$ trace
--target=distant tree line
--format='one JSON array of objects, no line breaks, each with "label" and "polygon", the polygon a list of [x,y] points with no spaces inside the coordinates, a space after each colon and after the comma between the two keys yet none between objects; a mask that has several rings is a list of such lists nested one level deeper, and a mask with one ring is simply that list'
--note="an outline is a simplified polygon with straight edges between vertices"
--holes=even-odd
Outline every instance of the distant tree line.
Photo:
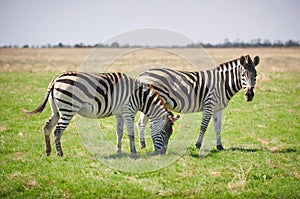
[{"label": "distant tree line", "polygon": [[299,47],[300,45],[300,41],[290,40],[285,41],[277,40],[276,40],[272,42],[270,40],[266,39],[262,40],[263,39],[254,39],[249,42],[245,42],[237,40],[235,41],[230,41],[229,39],[225,39],[223,43],[217,44],[204,43],[200,42],[196,43],[192,43],[185,46],[174,45],[168,46],[154,46],[134,45],[130,45],[128,44],[122,45],[117,42],[113,42],[110,44],[104,44],[100,43],[92,45],[81,43],[76,44],[72,45],[68,44],[64,44],[61,42],[55,45],[48,44],[46,45],[27,45],[27,44],[22,46],[14,45],[6,45],[0,46],[0,48],[96,48],[94,47],[101,48],[135,48],[152,47],[175,48],[202,48],[200,47],[207,48],[234,48],[241,47],[239,48],[256,47]]},{"label": "distant tree line", "polygon": [[253,47],[293,47],[300,46],[300,41],[288,40],[284,42],[280,40],[276,40],[272,42],[268,39],[263,40],[261,39],[254,39],[249,42],[245,42],[237,40],[235,41],[231,41],[227,39],[225,39],[223,43],[219,44],[202,43],[186,45],[190,48],[196,47],[196,48],[201,46],[205,48],[234,48],[238,47],[242,48]]}]

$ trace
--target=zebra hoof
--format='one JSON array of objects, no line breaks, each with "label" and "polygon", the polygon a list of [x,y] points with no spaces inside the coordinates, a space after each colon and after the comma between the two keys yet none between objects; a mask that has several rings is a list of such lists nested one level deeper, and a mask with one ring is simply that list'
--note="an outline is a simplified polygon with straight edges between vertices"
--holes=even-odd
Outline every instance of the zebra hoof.
[{"label": "zebra hoof", "polygon": [[217,145],[217,149],[220,150],[224,150],[223,146],[221,145]]},{"label": "zebra hoof", "polygon": [[195,145],[197,149],[200,149],[201,148],[201,144],[200,143],[196,143]]},{"label": "zebra hoof", "polygon": [[116,152],[119,154],[123,153],[122,152],[120,148],[117,148]]},{"label": "zebra hoof", "polygon": [[63,156],[63,153],[60,151],[59,152],[58,150],[57,155],[61,157]]},{"label": "zebra hoof", "polygon": [[140,147],[141,149],[146,148],[146,144],[145,141],[141,141],[140,143]]},{"label": "zebra hoof", "polygon": [[163,148],[158,151],[160,155],[165,155],[167,150],[167,148],[165,147]]},{"label": "zebra hoof", "polygon": [[45,152],[46,156],[50,156],[51,152],[51,148],[50,150],[48,149],[46,149]]},{"label": "zebra hoof", "polygon": [[138,158],[138,154],[137,153],[133,153],[133,151],[130,155],[130,157],[132,160],[136,160]]}]

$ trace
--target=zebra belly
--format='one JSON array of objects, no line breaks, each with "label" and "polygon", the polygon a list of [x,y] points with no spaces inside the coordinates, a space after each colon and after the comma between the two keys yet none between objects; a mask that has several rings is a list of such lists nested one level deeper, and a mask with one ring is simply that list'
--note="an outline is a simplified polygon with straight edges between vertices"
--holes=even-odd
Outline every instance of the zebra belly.
[{"label": "zebra belly", "polygon": [[172,102],[172,106],[167,100],[166,105],[167,109],[174,111],[178,113],[190,113],[201,112],[203,109],[203,105],[196,107],[197,106],[192,107],[188,106],[184,106],[184,104],[178,104],[181,102],[177,102],[177,106],[175,108],[173,103]]},{"label": "zebra belly", "polygon": [[96,111],[94,109],[95,105],[94,107],[91,103],[83,103],[79,111],[78,110],[78,114],[79,114],[84,117],[89,118],[99,118],[99,116],[98,116]]}]

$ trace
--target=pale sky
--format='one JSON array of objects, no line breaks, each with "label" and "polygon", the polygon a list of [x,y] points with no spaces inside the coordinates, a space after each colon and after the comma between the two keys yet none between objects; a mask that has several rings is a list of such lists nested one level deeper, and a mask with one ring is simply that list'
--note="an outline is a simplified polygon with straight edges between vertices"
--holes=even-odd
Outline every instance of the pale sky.
[{"label": "pale sky", "polygon": [[180,1],[176,0],[171,1],[165,0],[158,1],[156,0],[126,0],[128,1],[115,0],[110,1],[92,0],[0,0],[0,45],[22,45],[26,44],[33,45],[57,44],[60,42],[73,45],[82,42],[86,44],[94,44],[106,41],[119,34],[143,28],[159,28],[174,31],[186,36],[196,41],[215,44],[221,43],[226,39],[233,41],[238,40],[248,42],[256,38],[267,39],[272,41],[279,40],[285,41],[291,39],[296,41],[300,41],[300,0],[294,0],[184,0]]}]

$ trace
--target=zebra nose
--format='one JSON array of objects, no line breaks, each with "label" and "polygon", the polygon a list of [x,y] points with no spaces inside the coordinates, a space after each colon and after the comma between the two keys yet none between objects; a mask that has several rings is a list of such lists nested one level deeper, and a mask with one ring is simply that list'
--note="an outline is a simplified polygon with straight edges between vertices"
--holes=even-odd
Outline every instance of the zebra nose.
[{"label": "zebra nose", "polygon": [[249,86],[247,87],[246,88],[246,93],[254,92],[253,91],[254,87],[250,86]]},{"label": "zebra nose", "polygon": [[246,96],[246,101],[248,102],[253,100],[254,96],[254,92],[253,91],[254,87],[246,87],[245,98]]}]

